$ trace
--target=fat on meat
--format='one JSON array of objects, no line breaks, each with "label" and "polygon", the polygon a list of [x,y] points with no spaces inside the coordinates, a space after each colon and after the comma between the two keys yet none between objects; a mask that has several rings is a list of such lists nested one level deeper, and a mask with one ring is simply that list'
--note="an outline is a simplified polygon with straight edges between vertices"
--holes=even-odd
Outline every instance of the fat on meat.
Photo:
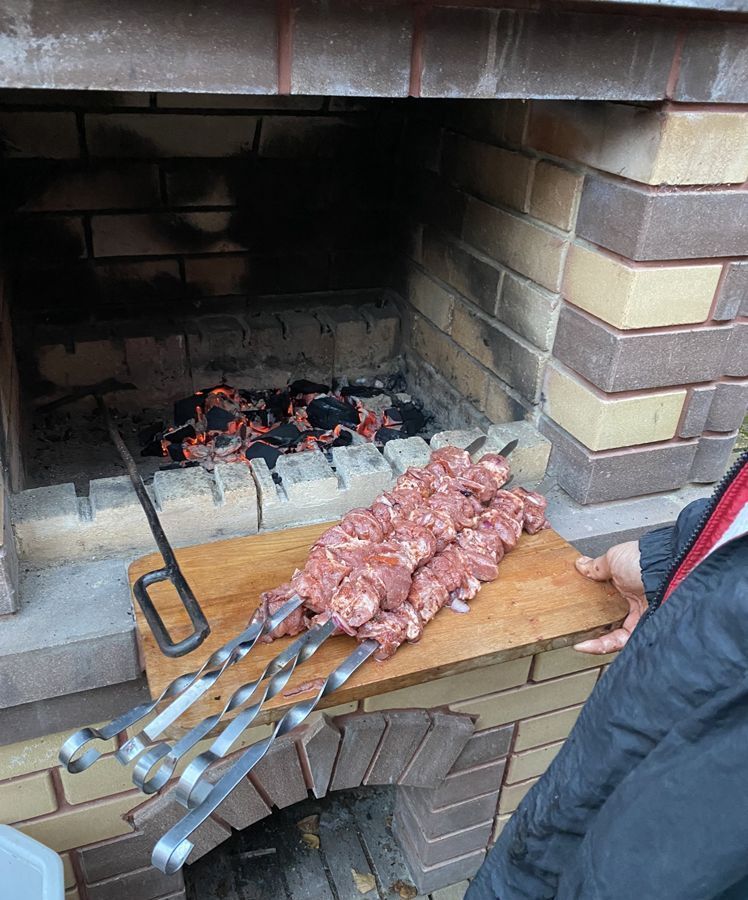
[{"label": "fat on meat", "polygon": [[506,551],[513,549],[516,545],[522,532],[522,523],[500,509],[488,509],[480,518],[478,525],[479,530],[493,531],[499,535]]},{"label": "fat on meat", "polygon": [[379,644],[379,648],[374,654],[375,659],[383,661],[391,657],[406,638],[407,625],[396,613],[383,611],[379,613],[358,629],[358,641],[373,639]]},{"label": "fat on meat", "polygon": [[383,541],[385,534],[385,528],[372,512],[363,508],[353,508],[343,517],[340,526],[347,534],[354,538],[377,543]]},{"label": "fat on meat", "polygon": [[[260,597],[260,603],[252,619],[253,622],[263,622],[277,612],[295,593],[294,586],[288,581],[274,589],[262,593]],[[304,631],[306,626],[304,607],[299,607],[273,630],[261,638],[262,642],[268,643],[280,637],[297,635]]]},{"label": "fat on meat", "polygon": [[466,451],[455,447],[447,446],[432,452],[429,462],[425,468],[433,472],[437,472],[441,470],[445,475],[456,476],[463,474],[472,464],[470,456]]},{"label": "fat on meat", "polygon": [[510,471],[510,467],[506,458],[499,454],[493,453],[487,453],[482,456],[477,465],[482,466],[489,470],[497,480],[499,487],[503,486],[509,479]]},{"label": "fat on meat", "polygon": [[407,516],[408,520],[427,529],[435,540],[435,552],[439,553],[454,540],[457,531],[450,515],[442,509],[421,508],[410,512]]},{"label": "fat on meat", "polygon": [[392,534],[392,538],[400,547],[402,552],[406,554],[411,563],[411,570],[415,569],[433,557],[436,550],[437,541],[431,531],[425,526],[406,519],[395,523]]},{"label": "fat on meat", "polygon": [[341,628],[345,633],[355,636],[356,630],[372,618],[380,608],[380,604],[385,596],[385,591],[379,579],[374,579],[364,566],[362,569],[353,573],[337,590],[330,602],[329,609],[337,626]]},{"label": "fat on meat", "polygon": [[523,507],[523,522],[524,530],[530,534],[535,534],[541,530],[550,526],[546,518],[545,513],[547,506],[547,499],[537,492],[529,491],[520,487],[516,487],[512,492],[522,501]]},{"label": "fat on meat", "polygon": [[408,601],[416,611],[421,622],[426,625],[449,601],[449,593],[439,579],[427,566],[414,574],[411,589],[408,596]]}]

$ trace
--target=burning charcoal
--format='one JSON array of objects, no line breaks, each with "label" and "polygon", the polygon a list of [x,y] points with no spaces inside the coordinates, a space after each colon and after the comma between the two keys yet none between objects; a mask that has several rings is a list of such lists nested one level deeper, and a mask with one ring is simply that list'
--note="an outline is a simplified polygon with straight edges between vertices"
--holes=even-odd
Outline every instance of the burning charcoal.
[{"label": "burning charcoal", "polygon": [[350,446],[353,440],[353,436],[351,432],[347,430],[342,429],[338,435],[333,441],[331,446],[335,447],[338,446]]},{"label": "burning charcoal", "polygon": [[401,438],[403,437],[403,433],[398,429],[387,427],[382,427],[374,434],[374,441],[382,445],[391,440]]},{"label": "burning charcoal", "polygon": [[186,460],[186,457],[180,444],[170,444],[168,448],[169,456],[173,462],[182,462]]},{"label": "burning charcoal", "polygon": [[288,393],[291,397],[295,397],[299,395],[312,394],[329,393],[330,386],[321,384],[305,379],[297,379],[288,386]]},{"label": "burning charcoal", "polygon": [[264,459],[270,469],[274,468],[278,458],[281,454],[280,450],[268,444],[261,440],[252,443],[245,452],[246,459]]},{"label": "burning charcoal", "polygon": [[399,404],[398,407],[402,418],[401,435],[409,436],[418,434],[422,430],[425,425],[425,418],[422,412],[412,403],[406,404]]},{"label": "burning charcoal", "polygon": [[196,430],[192,424],[187,424],[168,432],[163,435],[163,439],[172,444],[182,444],[185,440],[197,437],[196,436]]},{"label": "burning charcoal", "polygon": [[394,427],[402,425],[403,421],[403,417],[401,411],[396,407],[390,407],[384,410],[385,424],[390,427]]},{"label": "burning charcoal", "polygon": [[292,423],[283,423],[274,427],[264,435],[263,440],[275,446],[285,448],[293,446],[302,436],[303,434],[297,426]]},{"label": "burning charcoal", "polygon": [[358,412],[349,405],[330,396],[316,398],[307,408],[307,415],[310,422],[313,426],[328,430],[333,429],[337,424],[356,426],[359,421]]},{"label": "burning charcoal", "polygon": [[148,443],[141,449],[140,454],[143,457],[160,457],[164,456],[164,450],[160,439],[156,438]]},{"label": "burning charcoal", "polygon": [[229,425],[235,418],[235,414],[227,411],[218,406],[214,406],[206,413],[206,418],[208,430],[213,431],[225,431]]},{"label": "burning charcoal", "polygon": [[175,402],[174,407],[174,420],[175,426],[180,426],[195,418],[195,411],[197,406],[202,409],[204,402],[204,396],[202,392],[194,394],[190,397],[181,399]]},{"label": "burning charcoal", "polygon": [[239,438],[232,435],[224,434],[220,434],[214,439],[213,444],[216,450],[225,450],[233,445],[237,445],[239,442]]},{"label": "burning charcoal", "polygon": [[381,389],[364,385],[346,385],[340,388],[340,394],[343,396],[355,396],[359,398],[370,398],[378,395],[382,393]]}]

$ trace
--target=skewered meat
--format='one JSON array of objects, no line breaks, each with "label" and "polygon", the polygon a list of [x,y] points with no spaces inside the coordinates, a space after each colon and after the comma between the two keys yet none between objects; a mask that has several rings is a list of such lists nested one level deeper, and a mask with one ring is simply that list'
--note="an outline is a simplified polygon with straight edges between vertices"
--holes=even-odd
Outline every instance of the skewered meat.
[{"label": "skewered meat", "polygon": [[511,491],[523,501],[523,518],[524,530],[531,534],[534,534],[545,528],[550,527],[544,514],[547,507],[547,502],[546,498],[536,492],[530,491],[520,487]]}]

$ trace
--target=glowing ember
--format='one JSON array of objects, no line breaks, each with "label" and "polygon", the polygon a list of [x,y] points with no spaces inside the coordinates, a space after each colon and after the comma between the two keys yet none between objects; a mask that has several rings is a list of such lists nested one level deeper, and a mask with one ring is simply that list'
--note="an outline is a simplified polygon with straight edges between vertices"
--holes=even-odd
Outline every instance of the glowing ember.
[{"label": "glowing ember", "polygon": [[176,403],[174,411],[175,426],[161,433],[142,451],[144,455],[162,455],[177,464],[199,464],[210,470],[219,462],[247,462],[255,458],[263,458],[272,469],[281,453],[301,452],[317,446],[323,449],[351,444],[355,434],[379,446],[393,438],[417,433],[424,425],[423,415],[411,402],[402,402],[385,408],[381,401],[386,395],[378,394],[370,409],[353,391],[369,396],[366,389],[344,388],[338,393],[325,386],[306,381],[296,381],[283,390],[249,391],[223,384],[202,390]]}]

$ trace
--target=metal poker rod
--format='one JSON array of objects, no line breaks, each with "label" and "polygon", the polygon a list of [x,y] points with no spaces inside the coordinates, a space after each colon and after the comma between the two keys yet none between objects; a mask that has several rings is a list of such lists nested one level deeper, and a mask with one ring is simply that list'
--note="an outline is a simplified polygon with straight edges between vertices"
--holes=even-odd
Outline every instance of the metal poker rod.
[{"label": "metal poker rod", "polygon": [[324,697],[338,689],[378,648],[378,642],[369,639],[359,645],[340,665],[333,670],[313,697],[295,704],[279,719],[273,732],[269,737],[250,746],[215,783],[200,782],[198,804],[162,836],[154,848],[152,855],[152,864],[166,874],[174,874],[183,866],[194,846],[189,837],[221,804],[265,755],[277,738],[290,732],[304,721]]},{"label": "metal poker rod", "polygon": [[[134,707],[100,728],[86,727],[75,732],[62,745],[59,755],[59,762],[71,773],[79,773],[86,770],[101,757],[102,752],[93,746],[82,752],[86,745],[95,741],[106,742],[144,719],[164,701],[171,700],[178,701],[189,691],[218,670],[222,673],[226,668],[245,656],[260,637],[274,628],[303,602],[300,597],[293,597],[271,618],[262,623],[254,623],[214,652],[198,670],[182,674],[175,679],[154,699]],[[139,742],[150,741],[162,731],[154,729],[158,716],[136,738]],[[118,755],[119,761],[124,763],[130,760],[145,748],[144,743],[142,749],[123,758]],[[209,684],[215,684],[214,677]]]},{"label": "metal poker rod", "polygon": [[[270,661],[256,679],[237,688],[219,713],[206,717],[183,736],[172,746],[166,741],[153,745],[138,761],[133,772],[133,782],[145,793],[150,794],[164,786],[172,775],[180,759],[202,739],[208,735],[229,713],[239,710],[239,714],[223,732],[208,750],[193,761],[183,775],[179,784],[185,791],[185,784],[190,783],[184,796],[188,798],[193,783],[187,773],[193,773],[195,779],[215,760],[226,754],[227,750],[221,750],[229,732],[236,735],[229,743],[230,748],[237,738],[255,720],[265,700],[277,695],[284,687],[297,667],[312,656],[333,630],[332,626],[326,630],[318,628],[306,632]],[[242,707],[250,700],[254,700],[251,706],[242,711]],[[179,785],[176,794],[179,799],[180,789]]]}]

